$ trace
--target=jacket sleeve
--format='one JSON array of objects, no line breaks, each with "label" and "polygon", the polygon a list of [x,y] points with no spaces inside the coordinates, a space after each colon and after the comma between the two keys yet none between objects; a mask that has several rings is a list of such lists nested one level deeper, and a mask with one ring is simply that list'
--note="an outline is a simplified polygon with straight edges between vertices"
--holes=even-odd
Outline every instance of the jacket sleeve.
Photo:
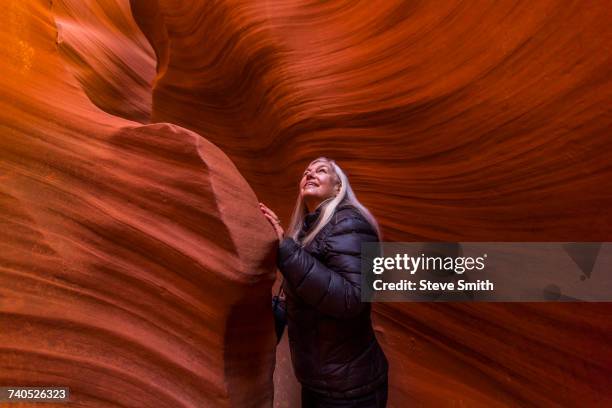
[{"label": "jacket sleeve", "polygon": [[321,312],[337,318],[348,318],[356,316],[365,308],[366,304],[361,301],[361,243],[377,241],[376,235],[365,220],[358,218],[345,218],[332,227],[331,231],[325,241],[326,255],[324,261],[320,261],[298,245],[292,238],[286,238],[281,242],[277,261],[279,269],[284,276],[287,282],[301,299],[315,307]]}]

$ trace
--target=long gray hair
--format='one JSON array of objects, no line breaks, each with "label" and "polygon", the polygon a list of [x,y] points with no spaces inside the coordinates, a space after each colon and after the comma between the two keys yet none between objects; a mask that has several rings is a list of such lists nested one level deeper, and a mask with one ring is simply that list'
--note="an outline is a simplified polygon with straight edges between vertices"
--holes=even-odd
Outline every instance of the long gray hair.
[{"label": "long gray hair", "polygon": [[342,170],[334,161],[324,157],[319,157],[311,162],[310,164],[320,161],[327,162],[330,166],[335,177],[336,183],[340,183],[340,190],[336,195],[327,199],[320,204],[321,211],[314,225],[301,241],[297,238],[301,230],[307,210],[305,203],[300,194],[298,194],[297,201],[292,214],[290,224],[287,231],[287,236],[291,237],[302,246],[305,246],[312,241],[317,234],[324,228],[331,219],[338,205],[343,201],[354,206],[374,228],[380,241],[382,239],[380,229],[376,220],[367,208],[362,205],[356,197],[351,187],[346,175]]}]

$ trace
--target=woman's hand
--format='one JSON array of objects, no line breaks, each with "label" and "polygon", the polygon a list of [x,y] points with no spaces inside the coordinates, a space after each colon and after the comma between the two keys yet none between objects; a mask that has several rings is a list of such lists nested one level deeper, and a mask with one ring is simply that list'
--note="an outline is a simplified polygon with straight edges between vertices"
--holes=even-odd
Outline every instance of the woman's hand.
[{"label": "woman's hand", "polygon": [[277,235],[279,241],[282,241],[284,237],[284,231],[281,225],[280,226],[280,221],[276,214],[270,209],[262,203],[259,203],[259,207],[263,214],[268,220],[273,227]]}]

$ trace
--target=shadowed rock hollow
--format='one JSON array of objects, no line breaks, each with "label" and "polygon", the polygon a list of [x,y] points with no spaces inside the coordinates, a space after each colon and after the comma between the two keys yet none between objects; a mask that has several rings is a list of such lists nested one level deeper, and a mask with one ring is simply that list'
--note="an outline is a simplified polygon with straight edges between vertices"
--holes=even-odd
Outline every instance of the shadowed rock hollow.
[{"label": "shadowed rock hollow", "polygon": [[[379,218],[386,241],[612,241],[612,169],[609,164],[612,116],[612,7],[604,0],[584,4],[556,1],[491,3],[375,1],[237,1],[193,2],[184,0],[8,1],[0,30],[1,220],[0,323],[0,384],[70,384],[76,402],[83,406],[270,406],[275,346],[268,309],[273,270],[274,235],[255,207],[259,198],[288,220],[299,174],[313,157],[332,156],[346,170],[360,199]],[[373,310],[377,335],[391,362],[389,406],[421,405],[606,405],[612,402],[611,304],[454,304],[377,304]],[[284,345],[280,350],[275,392],[277,406],[294,406],[297,395]]]}]

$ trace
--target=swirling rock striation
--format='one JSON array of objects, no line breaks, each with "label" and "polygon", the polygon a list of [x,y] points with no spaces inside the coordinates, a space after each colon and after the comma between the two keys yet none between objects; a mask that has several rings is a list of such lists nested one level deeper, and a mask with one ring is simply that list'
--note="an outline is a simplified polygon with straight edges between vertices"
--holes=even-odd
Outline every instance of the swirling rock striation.
[{"label": "swirling rock striation", "polygon": [[[287,220],[295,199],[297,178],[307,163],[318,155],[331,156],[346,170],[360,198],[379,218],[386,241],[611,241],[612,226],[609,158],[612,96],[612,9],[605,0],[583,4],[554,1],[496,3],[372,1],[285,1],[87,0],[10,0],[0,18],[0,93],[0,206],[1,210],[0,321],[0,384],[70,384],[76,406],[267,406],[272,398],[273,343],[269,307],[273,246],[273,233],[257,211],[255,193]],[[376,331],[391,362],[390,406],[419,405],[609,405],[612,401],[610,304],[387,304],[375,306]],[[294,403],[297,389],[287,382],[277,383],[277,405]],[[279,371],[288,374],[287,355],[281,355]]]},{"label": "swirling rock striation", "polygon": [[0,138],[0,246],[0,385],[70,386],[74,406],[178,407],[263,406],[271,405],[274,341],[269,292],[273,277],[274,234],[258,210],[256,196],[225,154],[197,133],[168,123],[143,125],[133,120],[148,122],[145,79],[156,68],[148,47],[127,14],[100,14],[129,10],[124,2],[81,2],[11,1],[1,18],[0,59],[1,63]]},{"label": "swirling rock striation", "polygon": [[[373,1],[252,1],[192,2],[180,0],[131,1],[133,14],[160,60],[153,92],[152,121],[169,121],[204,134],[227,154],[259,195],[286,220],[295,201],[297,179],[309,161],[321,154],[336,159],[347,172],[360,198],[379,218],[386,241],[609,241],[612,234],[612,169],[609,164],[612,94],[612,9],[606,0],[584,4],[553,1],[496,3]],[[405,401],[436,406],[445,403],[472,405],[571,404],[609,404],[611,400],[610,304],[410,304],[377,305],[375,316],[380,338],[392,360],[390,405],[401,406]]]}]

